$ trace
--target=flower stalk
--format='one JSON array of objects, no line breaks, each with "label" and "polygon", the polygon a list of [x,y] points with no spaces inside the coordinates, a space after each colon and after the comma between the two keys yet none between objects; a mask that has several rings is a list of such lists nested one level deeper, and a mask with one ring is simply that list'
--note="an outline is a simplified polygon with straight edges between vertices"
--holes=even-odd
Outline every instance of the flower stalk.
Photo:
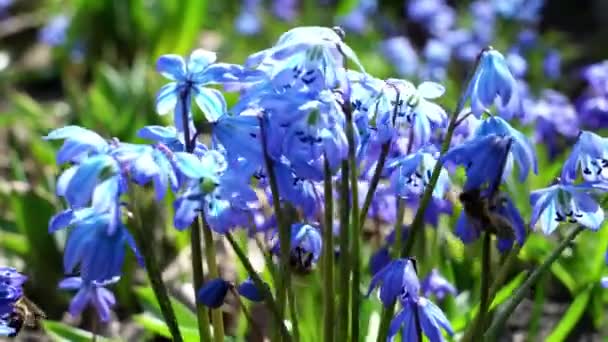
[{"label": "flower stalk", "polygon": [[334,309],[334,255],[333,232],[333,192],[331,170],[326,157],[324,163],[324,199],[325,203],[324,214],[323,239],[323,291],[324,297],[323,301],[324,307],[324,341],[329,342],[333,341],[335,328],[334,323],[335,314]]},{"label": "flower stalk", "polygon": [[[209,277],[212,279],[219,277],[219,273],[216,259],[216,255],[212,232],[204,216],[200,214],[199,219],[202,224],[203,237],[204,239],[205,255],[209,272]],[[214,326],[213,337],[216,342],[224,342],[224,337],[223,314],[221,308],[211,310],[212,325]]]},{"label": "flower stalk", "polygon": [[338,310],[338,326],[336,338],[337,341],[343,341],[347,340],[349,324],[349,312],[350,289],[349,285],[350,279],[350,253],[348,249],[349,237],[349,215],[350,211],[349,180],[349,164],[346,160],[342,162],[340,189],[340,207],[339,205],[340,215],[339,250],[340,251],[339,258],[340,273],[339,276],[339,292],[340,296]]}]

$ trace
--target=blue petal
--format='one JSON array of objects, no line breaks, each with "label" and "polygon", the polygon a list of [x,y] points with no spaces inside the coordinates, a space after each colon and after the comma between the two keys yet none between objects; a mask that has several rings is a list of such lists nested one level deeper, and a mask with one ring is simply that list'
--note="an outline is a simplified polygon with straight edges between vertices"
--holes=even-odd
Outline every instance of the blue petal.
[{"label": "blue petal", "polygon": [[264,299],[262,294],[253,281],[249,278],[248,279],[239,285],[238,290],[239,294],[244,297],[252,301],[256,302],[260,302]]},{"label": "blue petal", "polygon": [[89,158],[80,165],[70,180],[65,192],[66,198],[71,205],[77,207],[85,206],[89,201],[102,173],[109,168],[113,171],[117,168],[115,160],[107,155],[100,155]]},{"label": "blue petal", "polygon": [[180,96],[178,83],[172,82],[163,86],[159,91],[156,96],[156,112],[161,115],[166,114],[175,109],[178,102]]},{"label": "blue petal", "polygon": [[[392,319],[388,330],[387,337],[387,341],[393,341],[399,330],[403,326],[415,325],[413,318],[412,312],[408,308],[404,308]],[[408,336],[404,335],[403,338],[404,341],[409,341]],[[416,341],[415,339],[410,341]]]},{"label": "blue petal", "polygon": [[417,89],[417,93],[424,98],[429,99],[433,99],[437,98],[441,96],[445,93],[445,87],[438,83],[426,81],[418,85]]},{"label": "blue petal", "polygon": [[205,115],[207,121],[212,123],[217,121],[227,110],[227,106],[224,98],[221,92],[215,89],[211,88],[206,88],[199,85],[193,86],[194,92],[194,98],[197,104],[202,111]]},{"label": "blue petal", "polygon": [[186,68],[184,60],[181,56],[173,54],[168,54],[160,57],[157,61],[156,67],[157,71],[167,78],[174,81],[186,81]]},{"label": "blue petal", "polygon": [[187,70],[190,75],[202,73],[208,66],[216,61],[217,57],[216,53],[202,49],[195,49],[191,54],[188,59]]},{"label": "blue petal", "polygon": [[197,298],[199,302],[209,307],[214,308],[219,308],[223,303],[226,295],[230,287],[230,283],[220,278],[216,278],[207,282],[198,292]]},{"label": "blue petal", "polygon": [[557,227],[559,223],[556,219],[557,217],[557,210],[556,201],[553,195],[551,199],[547,204],[546,208],[540,215],[541,228],[544,234],[548,235],[552,233]]},{"label": "blue petal", "polygon": [[572,200],[575,207],[575,214],[577,209],[579,209],[582,216],[577,218],[577,220],[580,224],[593,230],[599,229],[604,220],[604,213],[602,208],[595,202],[594,198],[589,195],[585,193],[572,193]]}]

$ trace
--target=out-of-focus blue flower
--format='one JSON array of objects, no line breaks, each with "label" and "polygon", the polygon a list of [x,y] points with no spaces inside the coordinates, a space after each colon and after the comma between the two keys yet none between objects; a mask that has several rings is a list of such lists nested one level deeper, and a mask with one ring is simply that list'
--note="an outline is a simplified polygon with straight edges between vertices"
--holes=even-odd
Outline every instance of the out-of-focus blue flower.
[{"label": "out-of-focus blue flower", "polygon": [[405,77],[414,75],[418,68],[418,56],[416,51],[408,39],[404,36],[396,36],[386,39],[380,43],[380,51],[384,56],[394,67],[399,75]]},{"label": "out-of-focus blue flower", "polygon": [[67,39],[67,32],[71,21],[70,17],[64,14],[60,14],[51,18],[46,24],[38,33],[38,39],[41,43],[46,44],[52,47],[63,45]]},{"label": "out-of-focus blue flower", "polygon": [[[494,116],[483,120],[475,131],[475,137],[481,137],[494,135],[511,138],[512,142],[509,151],[509,159],[505,167],[507,172],[512,162],[509,160],[513,159],[519,167],[519,178],[521,182],[525,181],[531,169],[536,175],[538,172],[538,165],[536,155],[533,147],[530,141],[525,135],[514,128],[502,118]],[[507,176],[510,173],[506,172]]]},{"label": "out-of-focus blue flower", "polygon": [[27,279],[27,276],[24,275],[16,270],[16,268],[3,266],[4,267],[0,267],[0,284],[9,285],[15,287],[19,287],[23,285]]},{"label": "out-of-focus blue flower", "polygon": [[369,296],[374,289],[379,287],[379,296],[383,304],[387,307],[391,306],[395,302],[397,298],[404,296],[410,296],[413,298],[418,298],[418,293],[420,288],[420,284],[413,264],[410,259],[396,259],[388,264],[372,277],[368,291],[366,296]]},{"label": "out-of-focus blue flower", "polygon": [[545,2],[544,0],[512,0],[508,1],[498,0],[492,0],[492,4],[494,7],[496,12],[502,16],[509,19],[514,19],[520,21],[532,23],[539,21],[539,16]]},{"label": "out-of-focus blue flower", "polygon": [[358,2],[357,6],[348,14],[339,18],[338,19],[338,24],[342,27],[348,32],[363,33],[367,27],[368,21],[368,16],[373,14],[377,8],[377,0],[363,0]]},{"label": "out-of-focus blue flower", "polygon": [[250,300],[256,302],[260,302],[264,300],[263,296],[261,292],[251,278],[247,278],[247,279],[239,285],[237,289],[239,294],[244,297]]},{"label": "out-of-focus blue flower", "polygon": [[527,71],[527,62],[523,56],[516,51],[511,51],[506,55],[506,60],[509,68],[513,74],[517,78],[523,78]]},{"label": "out-of-focus blue flower", "polygon": [[72,299],[68,310],[71,316],[78,316],[88,305],[92,305],[95,309],[99,317],[102,322],[107,322],[110,320],[112,307],[116,304],[116,300],[114,294],[109,290],[104,287],[119,280],[115,278],[105,282],[87,282],[79,277],[69,277],[62,280],[59,284],[59,288],[67,290],[76,290],[78,291]]},{"label": "out-of-focus blue flower", "polygon": [[598,186],[586,183],[577,185],[559,183],[546,188],[534,191],[530,194],[530,201],[533,209],[529,225],[533,228],[536,223],[540,221],[541,230],[547,235],[552,233],[560,223],[577,223],[593,230],[599,229],[604,219],[604,211],[594,198],[590,193],[600,191],[607,191],[606,186]]},{"label": "out-of-focus blue flower", "polygon": [[602,277],[600,281],[602,287],[604,288],[608,288],[608,277]]},{"label": "out-of-focus blue flower", "polygon": [[470,6],[470,11],[473,18],[472,29],[475,39],[478,44],[483,46],[489,44],[494,38],[495,16],[495,12],[491,4],[486,1],[480,0],[482,1],[474,1]]},{"label": "out-of-focus blue flower", "polygon": [[[435,157],[430,153],[421,150],[412,154],[387,163],[386,168],[390,170],[394,170],[391,177],[391,184],[398,195],[404,198],[408,198],[414,196],[420,196],[424,193],[426,186],[430,181],[431,175],[437,161]],[[439,199],[443,197],[450,184],[449,176],[446,170],[442,168],[437,184],[433,190],[433,197]]]},{"label": "out-of-focus blue flower", "polygon": [[406,14],[411,20],[420,24],[428,30],[433,36],[439,36],[449,30],[455,23],[456,14],[453,8],[446,4],[444,0],[414,0],[407,3]]},{"label": "out-of-focus blue flower", "polygon": [[14,286],[7,284],[0,284],[0,318],[14,311],[13,305],[21,298],[23,294],[23,290],[21,286]]},{"label": "out-of-focus blue flower", "polygon": [[571,182],[577,178],[577,173],[580,168],[583,178],[588,181],[594,181],[598,180],[603,181],[608,180],[608,139],[600,136],[592,132],[586,131],[582,131],[568,158],[564,163],[561,176],[564,181]]},{"label": "out-of-focus blue flower", "polygon": [[326,27],[310,26],[312,27],[296,27],[281,35],[277,43],[272,47],[255,53],[249,57],[245,63],[245,68],[258,68],[264,71],[273,79],[278,77],[287,78],[282,82],[288,85],[299,79],[303,79],[313,73],[319,71],[323,76],[326,85],[330,88],[336,87],[344,76],[344,68],[345,58],[352,61],[359,70],[365,70],[353,50],[343,42],[342,32]]},{"label": "out-of-focus blue flower", "polygon": [[216,53],[201,49],[193,50],[186,62],[181,56],[172,54],[161,56],[157,62],[157,71],[173,82],[167,84],[160,89],[156,98],[156,111],[163,116],[174,109],[174,123],[179,132],[183,132],[184,126],[182,121],[183,111],[186,110],[189,118],[191,117],[190,104],[193,98],[209,122],[215,122],[220,116],[226,112],[226,103],[221,91],[205,86],[216,84],[221,84],[239,81],[245,72],[241,66],[223,63],[216,63]]},{"label": "out-of-focus blue flower", "polygon": [[217,278],[207,281],[201,288],[198,292],[197,297],[198,301],[207,306],[213,308],[219,308],[223,303],[228,291],[232,285],[228,282],[221,278]]},{"label": "out-of-focus blue flower", "polygon": [[498,96],[502,105],[508,115],[512,115],[518,105],[519,99],[517,92],[517,84],[508,66],[507,62],[501,53],[492,49],[487,49],[481,53],[480,59],[477,68],[470,81],[464,94],[465,98],[470,98],[472,112],[478,117],[491,106],[495,103]]},{"label": "out-of-focus blue flower", "polygon": [[450,61],[452,50],[451,46],[439,39],[429,39],[426,44],[423,51],[423,56],[425,57],[426,63],[420,73],[421,78],[425,79],[429,79],[437,81],[441,81],[445,79],[447,74],[447,67]]},{"label": "out-of-focus blue flower", "polygon": [[467,177],[464,187],[464,191],[468,191],[474,189],[479,189],[482,185],[487,184],[490,186],[496,182],[498,177],[502,176],[512,141],[512,137],[501,136],[497,135],[487,135],[485,136],[479,136],[451,149],[441,158],[443,162],[452,162],[465,166]]},{"label": "out-of-focus blue flower", "polygon": [[238,32],[245,36],[254,35],[260,32],[261,28],[261,24],[259,15],[260,7],[260,0],[243,0],[242,3],[240,13],[235,20],[235,27]]},{"label": "out-of-focus blue flower", "polygon": [[22,284],[25,280],[25,277],[12,268],[8,267],[2,267],[2,274],[0,274],[0,336],[7,336],[14,337],[16,332],[14,328],[11,325],[11,317],[14,313],[15,309],[14,306],[16,302],[22,298],[23,294]]},{"label": "out-of-focus blue flower", "polygon": [[296,18],[297,14],[298,0],[273,0],[272,8],[273,10],[273,14],[278,18],[285,21],[291,22]]},{"label": "out-of-focus blue flower", "polygon": [[[396,219],[396,204],[395,206],[396,199],[394,190],[385,184],[379,184],[374,193],[367,216],[373,220],[380,220],[380,222],[387,224],[393,224]],[[364,197],[367,192],[367,187],[360,187],[360,197],[359,195],[360,205],[363,205]]]},{"label": "out-of-focus blue flower", "polygon": [[[319,230],[311,225],[299,223],[296,223],[291,226],[291,243],[290,258],[292,265],[305,269],[309,269],[318,262],[321,254],[323,241]],[[280,249],[280,241],[277,234],[275,234],[276,241],[271,249],[274,254],[278,256]]]},{"label": "out-of-focus blue flower", "polygon": [[543,67],[544,75],[553,80],[558,79],[561,75],[561,53],[557,50],[549,50],[545,56],[543,63]]},{"label": "out-of-focus blue flower", "polygon": [[444,340],[441,330],[445,331],[451,336],[454,334],[449,321],[441,309],[429,300],[423,297],[413,298],[407,297],[401,300],[403,308],[392,320],[389,327],[387,341],[393,341],[400,328],[402,331],[402,337],[404,341],[419,341],[423,338],[418,335],[416,324],[416,316],[418,317],[420,326],[423,334],[427,337],[430,342],[443,342]]},{"label": "out-of-focus blue flower", "polygon": [[424,278],[421,284],[421,289],[422,293],[425,297],[429,297],[433,294],[439,300],[441,300],[447,296],[448,294],[455,295],[457,292],[454,286],[446,279],[441,275],[437,269],[432,269],[430,273]]}]

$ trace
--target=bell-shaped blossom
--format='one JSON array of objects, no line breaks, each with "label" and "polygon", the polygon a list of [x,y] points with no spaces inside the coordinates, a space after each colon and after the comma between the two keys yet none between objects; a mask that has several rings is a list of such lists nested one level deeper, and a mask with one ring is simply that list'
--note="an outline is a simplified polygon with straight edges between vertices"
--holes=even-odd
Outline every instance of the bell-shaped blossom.
[{"label": "bell-shaped blossom", "polygon": [[[421,196],[424,192],[427,184],[429,184],[433,170],[437,161],[433,154],[420,150],[420,151],[387,163],[386,168],[394,170],[391,177],[391,183],[395,191],[400,197],[407,198],[413,196]],[[442,167],[438,181],[433,191],[433,198],[442,199],[450,184],[449,176],[446,170]]]},{"label": "bell-shaped blossom", "polygon": [[241,159],[244,164],[242,167],[248,169],[252,172],[263,165],[263,158],[259,118],[255,115],[247,115],[245,112],[240,115],[232,115],[224,114],[213,125],[212,135],[213,141],[216,147],[219,145],[225,150],[226,158],[231,161]]},{"label": "bell-shaped blossom", "polygon": [[302,210],[305,217],[313,218],[321,209],[322,199],[320,196],[321,191],[317,190],[314,182],[305,178],[297,176],[293,169],[289,165],[282,163],[277,163],[275,166],[275,170],[279,192],[281,199],[289,202],[297,208]]},{"label": "bell-shaped blossom", "polygon": [[77,126],[66,126],[52,131],[43,139],[47,140],[64,140],[63,146],[57,152],[56,160],[59,165],[69,162],[78,163],[91,155],[107,153],[110,148],[110,144],[98,134],[88,129]]},{"label": "bell-shaped blossom", "polygon": [[491,186],[499,181],[499,177],[502,177],[508,155],[513,138],[502,136],[491,134],[493,135],[479,136],[467,141],[462,144],[452,148],[441,158],[443,162],[451,162],[465,166],[467,178],[464,187],[464,192],[473,189],[478,189],[485,184]]},{"label": "bell-shaped blossom", "polygon": [[[260,290],[255,283],[251,278],[248,278],[238,286],[237,290],[240,295],[252,301],[256,302],[260,302],[264,300],[264,298]],[[268,286],[265,283],[264,286]]]},{"label": "bell-shaped blossom", "polygon": [[[309,269],[317,263],[321,255],[323,242],[322,239],[321,234],[317,228],[307,224],[296,223],[291,226],[290,251],[290,263],[297,268]],[[276,241],[271,250],[276,255],[280,255],[280,241],[278,238],[278,231],[275,237]]]},{"label": "bell-shaped blossom", "polygon": [[529,225],[533,228],[536,223],[540,223],[541,230],[547,235],[552,233],[560,223],[576,223],[593,230],[599,229],[604,220],[604,212],[591,193],[608,190],[606,186],[592,184],[586,183],[577,185],[573,185],[560,182],[547,188],[533,191],[530,196],[530,200],[533,210]]},{"label": "bell-shaped blossom", "polygon": [[443,330],[451,336],[454,334],[449,321],[441,309],[429,300],[423,297],[413,298],[407,297],[401,300],[403,308],[393,319],[390,324],[388,331],[388,337],[387,341],[393,341],[400,329],[402,330],[402,337],[404,341],[421,341],[422,337],[418,336],[417,321],[418,320],[423,334],[427,337],[430,342],[441,342],[445,341],[441,331]]},{"label": "bell-shaped blossom", "polygon": [[588,181],[604,181],[608,180],[608,139],[600,136],[592,132],[586,131],[582,131],[568,158],[564,163],[561,176],[565,182],[571,182],[576,179],[578,170],[581,170],[583,178]]},{"label": "bell-shaped blossom", "polygon": [[374,252],[370,258],[369,265],[369,269],[372,276],[376,274],[390,263],[392,261],[388,246],[384,246]]},{"label": "bell-shaped blossom", "polygon": [[503,107],[510,116],[518,105],[517,83],[511,72],[503,55],[499,52],[493,49],[489,49],[482,52],[479,58],[478,66],[470,80],[464,95],[464,99],[470,99],[473,114],[479,117],[485,111],[494,104],[498,96]]},{"label": "bell-shaped blossom", "polygon": [[270,77],[274,78],[281,73],[287,72],[293,80],[305,77],[318,70],[323,74],[326,84],[330,89],[337,86],[344,72],[345,57],[353,62],[358,69],[364,70],[358,58],[352,49],[343,42],[343,34],[340,30],[323,27],[312,26],[310,27],[296,27],[281,35],[277,43],[271,48],[257,52],[249,57],[245,63],[245,68],[260,68],[268,73]]},{"label": "bell-shaped blossom", "polygon": [[232,285],[228,282],[220,278],[215,278],[205,283],[198,292],[197,296],[197,300],[201,303],[211,308],[218,308],[222,305],[227,294]]},{"label": "bell-shaped blossom", "polygon": [[418,298],[418,293],[420,288],[420,284],[416,272],[414,265],[410,259],[396,259],[387,265],[372,277],[368,291],[366,296],[369,296],[375,288],[379,287],[379,296],[383,304],[387,307],[391,306],[398,298],[403,296],[408,295],[414,298]]},{"label": "bell-shaped blossom", "polygon": [[243,0],[241,5],[240,14],[236,17],[235,22],[236,31],[245,36],[249,36],[254,35],[260,32],[262,26],[260,18],[260,10],[261,0]]},{"label": "bell-shaped blossom", "polygon": [[15,268],[11,267],[2,266],[0,269],[0,284],[9,285],[15,287],[19,287],[23,285],[27,279],[27,276],[17,271]]},{"label": "bell-shaped blossom", "polygon": [[422,293],[425,297],[429,297],[433,295],[439,300],[441,300],[447,296],[448,294],[453,295],[457,294],[456,288],[445,278],[441,275],[437,269],[432,269],[430,273],[424,278],[421,284],[421,289]]},{"label": "bell-shaped blossom", "polygon": [[116,300],[114,294],[104,286],[117,282],[118,278],[111,279],[104,282],[98,282],[94,281],[88,282],[79,277],[69,277],[62,280],[59,284],[59,288],[67,290],[77,290],[76,294],[72,299],[69,306],[69,314],[74,317],[82,313],[89,304],[95,309],[101,322],[107,322],[110,320],[112,307],[116,304]]},{"label": "bell-shaped blossom", "polygon": [[207,87],[208,85],[221,84],[239,81],[245,73],[242,67],[234,64],[216,63],[216,53],[200,49],[193,51],[187,60],[178,55],[171,54],[161,56],[157,62],[157,71],[173,82],[167,84],[161,88],[156,97],[156,111],[163,116],[174,109],[174,118],[175,126],[180,132],[184,131],[183,115],[185,110],[189,121],[191,116],[191,101],[192,97],[209,122],[215,122],[220,116],[226,112],[226,102],[221,92],[216,89]]},{"label": "bell-shaped blossom", "polygon": [[493,135],[498,136],[507,137],[511,139],[511,143],[509,151],[509,158],[513,159],[519,167],[519,178],[521,182],[525,181],[531,169],[536,175],[538,172],[538,165],[534,149],[528,138],[522,133],[515,129],[502,118],[494,116],[495,117],[490,117],[482,121],[475,131],[475,136],[480,137],[489,136]]}]

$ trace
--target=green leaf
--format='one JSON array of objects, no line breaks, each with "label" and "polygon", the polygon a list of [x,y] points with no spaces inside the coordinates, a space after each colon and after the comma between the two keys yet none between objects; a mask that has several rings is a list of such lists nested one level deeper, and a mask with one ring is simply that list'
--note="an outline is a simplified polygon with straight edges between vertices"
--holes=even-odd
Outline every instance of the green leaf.
[{"label": "green leaf", "polygon": [[[150,313],[146,313],[133,316],[134,320],[140,324],[148,331],[155,333],[164,337],[170,338],[171,335],[167,326],[163,320],[156,316]],[[194,341],[199,341],[198,330],[195,328],[185,327],[180,325],[179,328],[182,336],[185,342]]]},{"label": "green leaf", "polygon": [[28,251],[28,242],[26,238],[21,234],[16,233],[12,232],[2,231],[0,234],[0,245],[6,250],[19,255],[25,255]]},{"label": "green leaf", "polygon": [[[76,328],[57,321],[50,321],[46,320],[43,324],[46,331],[53,339],[53,341],[70,342],[90,342],[94,336],[91,332]],[[102,336],[96,336],[96,341],[111,341],[111,340]]]},{"label": "green leaf", "polygon": [[[173,298],[170,298],[174,312],[175,312],[176,318],[180,327],[198,329],[197,317],[191,310],[182,303]],[[145,307],[156,315],[161,316],[160,307],[153,291],[150,287],[139,287],[135,289],[136,295]]]},{"label": "green leaf", "polygon": [[589,301],[591,293],[592,287],[588,287],[586,290],[578,294],[564,315],[551,334],[546,339],[547,342],[558,342],[565,341],[572,330],[576,325],[582,316]]},{"label": "green leaf", "polygon": [[572,295],[576,290],[577,286],[577,282],[575,279],[563,265],[559,259],[551,265],[551,271],[562,283],[569,291]]}]

